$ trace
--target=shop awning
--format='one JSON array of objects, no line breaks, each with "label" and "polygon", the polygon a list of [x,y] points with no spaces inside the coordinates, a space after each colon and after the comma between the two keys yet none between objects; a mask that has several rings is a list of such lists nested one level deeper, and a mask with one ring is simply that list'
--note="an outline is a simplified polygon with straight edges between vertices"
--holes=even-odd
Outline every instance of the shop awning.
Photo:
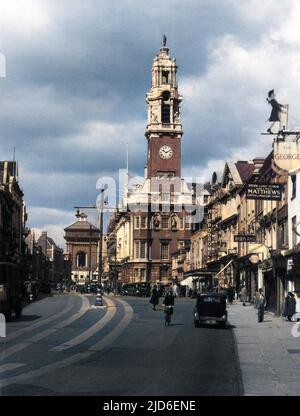
[{"label": "shop awning", "polygon": [[184,286],[193,287],[193,280],[194,280],[192,276],[191,276],[187,278],[181,282],[180,283],[181,286]]}]

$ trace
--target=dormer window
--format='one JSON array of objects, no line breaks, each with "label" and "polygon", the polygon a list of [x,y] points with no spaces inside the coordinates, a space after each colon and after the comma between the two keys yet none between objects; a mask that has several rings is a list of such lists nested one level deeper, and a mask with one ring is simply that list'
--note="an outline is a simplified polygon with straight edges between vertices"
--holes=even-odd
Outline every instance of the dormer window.
[{"label": "dormer window", "polygon": [[169,82],[169,72],[167,71],[162,71],[162,84],[168,84]]}]

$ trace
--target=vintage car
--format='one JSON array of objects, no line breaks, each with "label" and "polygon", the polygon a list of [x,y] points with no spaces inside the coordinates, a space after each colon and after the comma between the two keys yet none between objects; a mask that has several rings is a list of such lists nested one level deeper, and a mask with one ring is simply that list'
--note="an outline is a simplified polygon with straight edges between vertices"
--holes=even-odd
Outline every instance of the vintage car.
[{"label": "vintage car", "polygon": [[197,296],[197,300],[196,305],[193,312],[194,322],[195,327],[199,327],[204,324],[218,324],[221,326],[225,327],[227,322],[226,297],[226,295],[219,293],[202,293]]}]

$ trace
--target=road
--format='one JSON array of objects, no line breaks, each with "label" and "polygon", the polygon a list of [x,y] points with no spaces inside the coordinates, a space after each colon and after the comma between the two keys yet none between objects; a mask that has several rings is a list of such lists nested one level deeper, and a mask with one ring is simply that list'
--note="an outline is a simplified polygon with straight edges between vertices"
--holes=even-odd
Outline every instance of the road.
[{"label": "road", "polygon": [[125,297],[105,297],[106,308],[94,308],[95,297],[72,294],[62,294],[46,298],[25,308],[22,318],[8,324],[6,340],[0,340],[0,390],[2,396],[44,395],[152,396],[162,396],[241,395],[241,387],[238,361],[236,357],[234,339],[230,325],[225,329],[211,327],[194,328],[192,320],[193,301],[189,299],[177,300],[171,327],[165,327],[162,308],[156,311],[151,310],[148,299]]}]

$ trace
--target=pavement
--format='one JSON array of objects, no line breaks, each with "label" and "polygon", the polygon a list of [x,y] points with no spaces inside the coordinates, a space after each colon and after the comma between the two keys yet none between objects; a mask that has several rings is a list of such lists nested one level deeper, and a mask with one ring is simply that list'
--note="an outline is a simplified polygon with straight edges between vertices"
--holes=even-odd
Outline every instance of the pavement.
[{"label": "pavement", "polygon": [[[296,322],[287,322],[284,317],[278,317],[270,313],[266,313],[264,323],[258,323],[257,314],[257,310],[250,306],[243,306],[238,302],[229,307],[229,318],[230,324],[234,327],[233,330],[236,341],[238,357],[245,396],[300,396],[300,337],[294,337],[292,334],[292,329]],[[298,328],[298,335],[300,335],[300,322]]]}]

